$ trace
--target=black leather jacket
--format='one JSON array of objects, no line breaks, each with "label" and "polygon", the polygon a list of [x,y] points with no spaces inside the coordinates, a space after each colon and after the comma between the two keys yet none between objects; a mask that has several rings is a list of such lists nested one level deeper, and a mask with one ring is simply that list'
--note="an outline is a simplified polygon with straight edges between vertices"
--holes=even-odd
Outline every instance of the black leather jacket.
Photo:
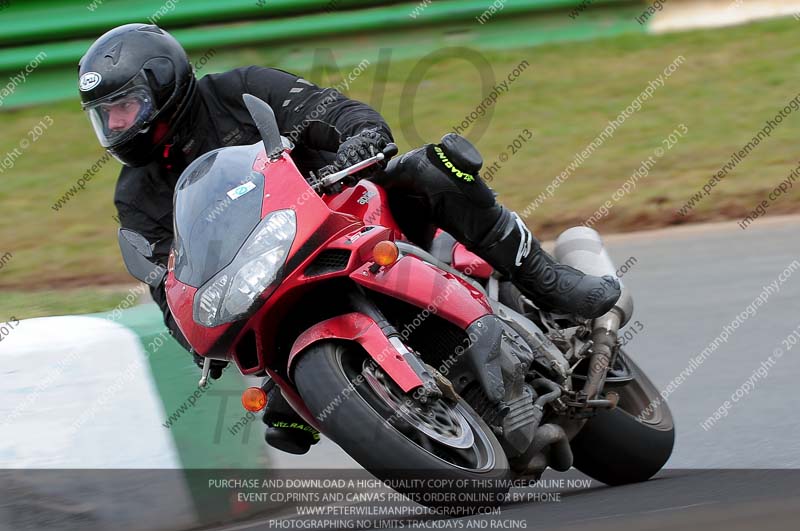
[{"label": "black leather jacket", "polygon": [[[390,128],[380,114],[366,104],[349,99],[334,89],[323,89],[306,80],[281,70],[251,66],[219,74],[207,75],[198,80],[196,96],[187,120],[170,144],[166,145],[159,159],[143,167],[124,167],[118,179],[114,199],[122,227],[136,231],[155,244],[155,260],[165,265],[173,236],[173,192],[180,173],[198,156],[222,146],[254,144],[261,139],[242,99],[243,93],[249,93],[267,102],[273,108],[281,134],[289,138],[295,145],[292,155],[294,162],[305,175],[332,162],[341,142],[366,128],[377,128],[389,142],[393,141]],[[165,323],[186,347],[168,310],[163,286],[151,290],[154,299],[164,313]]]}]

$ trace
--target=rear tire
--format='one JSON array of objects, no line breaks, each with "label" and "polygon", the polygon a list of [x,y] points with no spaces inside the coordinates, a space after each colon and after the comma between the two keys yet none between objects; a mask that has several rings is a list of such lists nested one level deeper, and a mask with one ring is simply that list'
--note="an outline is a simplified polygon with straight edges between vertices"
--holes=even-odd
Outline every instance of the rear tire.
[{"label": "rear tire", "polygon": [[610,411],[602,411],[588,421],[570,444],[573,451],[575,468],[595,479],[609,485],[619,485],[646,481],[660,471],[671,455],[675,438],[674,422],[668,406],[661,397],[657,389],[630,357],[621,352],[635,378],[629,384],[615,390],[621,395],[618,407]]},{"label": "rear tire", "polygon": [[[299,392],[309,409],[319,422],[322,432],[334,441],[369,472],[392,485],[392,481],[410,479],[439,479],[449,482],[438,489],[427,482],[423,491],[400,487],[395,489],[417,502],[432,507],[471,507],[476,510],[499,506],[503,501],[511,483],[509,466],[501,445],[485,423],[462,399],[456,405],[439,399],[440,404],[429,404],[433,414],[417,416],[423,429],[434,435],[428,436],[416,426],[413,406],[406,410],[413,413],[401,414],[398,406],[392,403],[392,396],[402,396],[402,391],[385,376],[358,344],[347,342],[323,341],[310,346],[297,363],[294,373],[294,379]],[[437,437],[447,441],[450,435],[455,444],[460,440],[462,448],[451,447],[441,442]],[[455,488],[454,481],[464,479],[473,487]],[[378,379],[387,386],[387,392],[375,391]],[[437,421],[446,424],[440,435],[435,428]],[[445,499],[447,493],[456,493],[456,499]],[[447,430],[447,421],[453,421],[457,424]],[[488,481],[477,488],[475,481]],[[480,501],[476,503],[473,494],[480,494]]]}]

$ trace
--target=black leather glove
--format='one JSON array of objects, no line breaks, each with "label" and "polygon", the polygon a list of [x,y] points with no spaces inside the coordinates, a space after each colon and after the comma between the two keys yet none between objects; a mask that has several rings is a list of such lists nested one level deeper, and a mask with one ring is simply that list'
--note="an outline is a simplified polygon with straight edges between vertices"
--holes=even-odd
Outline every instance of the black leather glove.
[{"label": "black leather glove", "polygon": [[[349,138],[340,145],[337,153],[335,165],[338,171],[358,163],[376,155],[384,150],[388,144],[388,140],[375,129],[366,129],[356,135]],[[372,176],[386,167],[387,161],[385,160],[360,172],[354,179],[364,178]]]},{"label": "black leather glove", "polygon": [[[228,366],[228,362],[212,359],[211,364],[209,375],[211,379],[216,380],[220,378],[224,370]],[[195,364],[202,370],[204,363],[205,358],[193,352],[192,355],[193,355]]]}]

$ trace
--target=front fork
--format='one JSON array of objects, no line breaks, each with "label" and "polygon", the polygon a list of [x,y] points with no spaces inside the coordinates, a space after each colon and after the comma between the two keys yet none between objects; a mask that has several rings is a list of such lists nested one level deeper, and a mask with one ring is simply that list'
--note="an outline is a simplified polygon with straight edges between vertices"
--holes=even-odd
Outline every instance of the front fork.
[{"label": "front fork", "polygon": [[402,339],[400,334],[379,309],[368,297],[361,286],[356,286],[356,290],[349,292],[349,298],[353,309],[371,318],[378,326],[386,336],[389,342],[397,352],[401,354],[404,360],[419,379],[422,385],[416,389],[415,395],[423,404],[430,399],[438,398],[442,396],[439,383],[435,375],[431,373],[422,361],[412,352],[406,346]]}]

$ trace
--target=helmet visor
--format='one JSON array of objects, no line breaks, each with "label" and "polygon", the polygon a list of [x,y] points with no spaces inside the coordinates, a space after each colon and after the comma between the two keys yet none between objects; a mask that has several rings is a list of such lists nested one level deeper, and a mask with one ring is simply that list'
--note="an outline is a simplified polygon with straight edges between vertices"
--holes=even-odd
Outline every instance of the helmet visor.
[{"label": "helmet visor", "polygon": [[155,113],[154,102],[149,86],[138,76],[115,93],[85,105],[84,109],[88,114],[96,135],[102,146],[106,148],[122,143],[148,127]]}]

